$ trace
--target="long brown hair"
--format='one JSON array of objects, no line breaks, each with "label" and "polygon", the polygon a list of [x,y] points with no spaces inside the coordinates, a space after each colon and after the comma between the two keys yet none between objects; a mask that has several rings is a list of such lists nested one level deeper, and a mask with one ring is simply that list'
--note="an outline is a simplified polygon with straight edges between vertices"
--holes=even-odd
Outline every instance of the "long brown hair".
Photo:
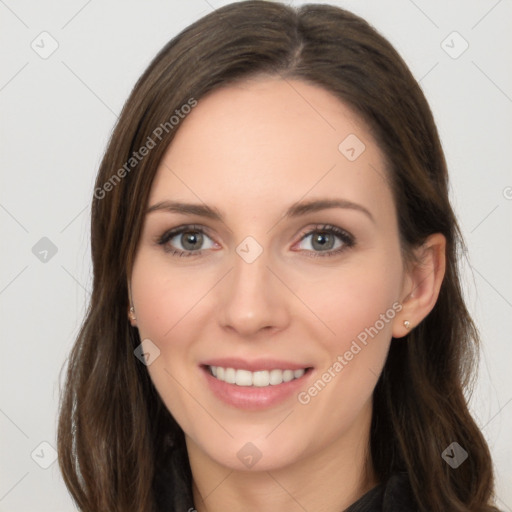
[{"label": "long brown hair", "polygon": [[[406,254],[433,233],[442,233],[446,238],[447,271],[435,306],[429,316],[408,335],[406,340],[392,341],[388,358],[375,390],[370,445],[371,460],[378,478],[383,481],[395,471],[407,471],[420,511],[492,511],[493,467],[486,442],[468,411],[465,393],[471,384],[479,339],[462,297],[458,267],[463,242],[448,198],[447,168],[434,120],[425,98],[413,76],[393,47],[364,20],[340,8],[326,5],[305,5],[295,8],[272,2],[250,1],[230,4],[209,14],[182,31],[159,52],[135,86],[120,115],[99,170],[92,204],[91,239],[94,275],[93,290],[88,311],[69,358],[58,428],[59,463],[66,485],[81,511],[157,511],[155,494],[162,471],[185,511],[191,503],[191,477],[183,434],[155,390],[145,366],[133,355],[141,341],[138,333],[128,322],[128,280],[141,231],[149,191],[159,162],[180,126],[169,120],[210,91],[256,74],[303,80],[326,89],[355,110],[367,123],[386,158],[398,217],[401,241]],[[454,440],[470,454],[466,461],[454,470],[440,456]],[[143,159],[134,156],[144,146],[149,149]]]}]

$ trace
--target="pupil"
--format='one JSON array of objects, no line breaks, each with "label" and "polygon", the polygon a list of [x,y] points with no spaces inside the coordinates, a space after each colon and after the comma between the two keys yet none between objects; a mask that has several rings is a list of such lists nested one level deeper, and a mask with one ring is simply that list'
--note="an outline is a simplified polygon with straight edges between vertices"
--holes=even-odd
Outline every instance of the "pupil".
[{"label": "pupil", "polygon": [[202,234],[198,233],[190,232],[186,233],[184,233],[183,238],[184,241],[182,243],[184,248],[188,250],[192,250],[196,249],[195,245],[201,245],[202,238]]},{"label": "pupil", "polygon": [[[333,244],[332,243],[333,241],[329,234],[325,233],[321,233],[314,237],[313,240],[313,245],[315,248],[326,249],[331,249]],[[319,244],[319,246],[315,247],[315,244]]]}]

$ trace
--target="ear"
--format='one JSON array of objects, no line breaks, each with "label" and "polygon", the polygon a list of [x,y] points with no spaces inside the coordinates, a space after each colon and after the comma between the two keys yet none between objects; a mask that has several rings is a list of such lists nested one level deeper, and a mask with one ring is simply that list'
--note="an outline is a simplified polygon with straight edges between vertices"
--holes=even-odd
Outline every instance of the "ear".
[{"label": "ear", "polygon": [[[415,260],[410,263],[406,273],[402,290],[402,309],[396,318],[393,327],[393,337],[398,338],[405,336],[409,331],[420,323],[430,312],[436,303],[445,273],[446,263],[446,239],[442,234],[436,233],[429,236],[425,242],[418,248],[414,250]],[[407,329],[404,324],[406,320],[411,325]]]}]

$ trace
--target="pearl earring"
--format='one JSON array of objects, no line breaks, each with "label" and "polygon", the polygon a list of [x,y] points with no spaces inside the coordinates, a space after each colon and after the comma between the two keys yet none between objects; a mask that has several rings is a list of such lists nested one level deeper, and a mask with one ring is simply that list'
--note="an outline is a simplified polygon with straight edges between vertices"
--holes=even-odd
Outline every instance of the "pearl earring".
[{"label": "pearl earring", "polygon": [[134,321],[136,320],[135,311],[133,306],[130,307],[130,311],[129,315],[131,320]]},{"label": "pearl earring", "polygon": [[405,328],[409,330],[410,328],[410,322],[407,320],[406,319],[403,323],[403,324],[405,327]]}]

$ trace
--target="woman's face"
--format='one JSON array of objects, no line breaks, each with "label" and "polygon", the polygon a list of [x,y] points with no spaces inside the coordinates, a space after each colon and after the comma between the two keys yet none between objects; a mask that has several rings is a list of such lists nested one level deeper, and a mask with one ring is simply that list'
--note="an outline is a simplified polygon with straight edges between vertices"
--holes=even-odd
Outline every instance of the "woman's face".
[{"label": "woman's face", "polygon": [[131,277],[131,290],[137,325],[145,352],[152,354],[147,369],[160,396],[185,433],[190,455],[233,469],[275,469],[340,450],[349,456],[367,443],[373,390],[384,364],[392,335],[402,335],[401,299],[404,276],[394,205],[381,153],[362,121],[325,89],[299,81],[267,78],[235,84],[204,96],[182,124],[160,164],[151,191],[145,223]]}]

